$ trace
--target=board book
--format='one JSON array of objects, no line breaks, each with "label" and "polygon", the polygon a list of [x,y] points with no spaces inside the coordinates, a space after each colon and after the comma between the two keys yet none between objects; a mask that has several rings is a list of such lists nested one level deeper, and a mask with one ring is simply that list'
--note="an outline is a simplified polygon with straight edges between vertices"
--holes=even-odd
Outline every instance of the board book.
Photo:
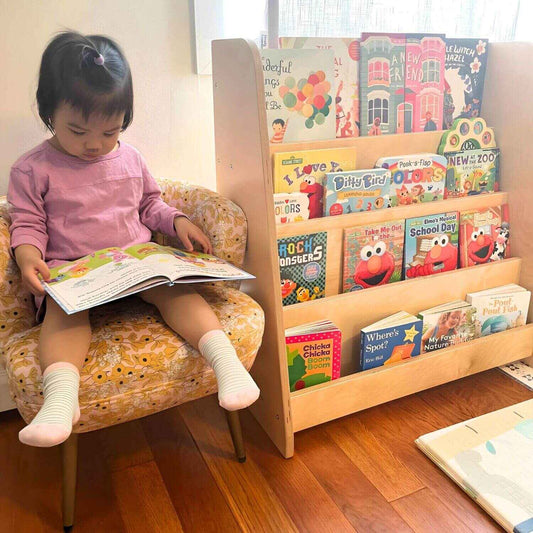
[{"label": "board book", "polygon": [[533,445],[533,399],[525,401],[427,434],[416,439],[416,445],[469,496],[500,524],[507,532],[520,533],[533,533],[533,461],[531,461],[531,452]]},{"label": "board book", "polygon": [[324,149],[289,152],[279,152],[273,154],[273,171],[274,193],[292,193],[296,192],[306,194],[308,198],[309,218],[323,217],[323,208],[326,173],[354,170],[356,162],[356,154],[354,148],[336,148],[334,149]]},{"label": "board book", "polygon": [[306,324],[285,330],[285,336],[289,378],[290,391],[300,390],[321,383],[340,378],[341,358],[341,331],[330,321],[324,320]]},{"label": "board book", "polygon": [[276,224],[284,224],[293,222],[297,222],[309,219],[309,197],[304,193],[274,193],[274,211]]},{"label": "board book", "polygon": [[377,224],[356,226],[344,229],[343,262],[343,292],[349,292],[373,287],[399,281],[401,280],[402,260],[404,237],[404,220],[396,220]]},{"label": "board book", "polygon": [[422,329],[422,321],[412,314],[401,311],[361,329],[361,340],[360,369],[364,370],[409,359],[420,354],[420,344]]},{"label": "board book", "polygon": [[302,37],[280,37],[280,48],[333,50],[334,54],[334,90],[335,100],[336,138],[355,137],[359,136],[359,72],[360,44],[358,39],[352,38]]},{"label": "board book", "polygon": [[446,38],[446,47],[445,66],[444,119],[443,126],[445,130],[452,127],[453,121],[457,118],[477,117],[481,115],[481,111],[484,83],[488,57],[488,39]]},{"label": "board book", "polygon": [[68,315],[103,304],[163,284],[172,285],[176,283],[193,283],[223,280],[238,280],[255,278],[253,276],[217,257],[199,252],[188,252],[150,242],[132,246],[124,249],[115,247],[100,250],[74,261],[67,262],[50,269],[50,279],[42,284],[45,290]]},{"label": "board book", "polygon": [[438,154],[443,154],[449,152],[453,152],[469,150],[496,148],[496,142],[493,128],[488,127],[484,119],[480,117],[475,118],[459,118],[454,121],[451,128],[443,133],[437,150]]},{"label": "board book", "polygon": [[313,49],[305,50],[297,50],[261,49],[260,53],[262,62],[264,83],[266,112],[270,142],[275,144],[302,141],[310,141],[335,139],[334,51]]},{"label": "board book", "polygon": [[325,207],[324,216],[333,216],[355,212],[375,210],[389,207],[390,199],[390,187],[391,175],[389,170],[375,168],[377,169],[358,170],[342,172],[326,173]]},{"label": "board book", "polygon": [[439,273],[453,270],[457,268],[458,260],[458,235],[459,225],[458,212],[454,211],[446,213],[410,218],[405,220],[405,237],[403,270],[405,278],[411,278]]},{"label": "board book", "polygon": [[440,200],[444,198],[446,170],[447,163],[445,157],[437,154],[419,154],[380,158],[376,163],[376,167],[388,169],[391,173],[391,182],[390,191],[392,207]]},{"label": "board book", "polygon": [[475,310],[472,305],[462,300],[457,300],[422,311],[418,315],[423,322],[422,329],[421,352],[424,353],[444,348],[474,339],[475,337]]},{"label": "board book", "polygon": [[327,232],[312,233],[278,239],[278,256],[281,280],[282,305],[286,306],[325,297],[326,281],[326,266]]},{"label": "board book", "polygon": [[467,300],[476,310],[476,336],[484,336],[525,325],[527,318],[529,305],[531,296],[531,292],[516,284],[508,284],[502,286],[467,294]]},{"label": "board book", "polygon": [[484,149],[468,150],[456,152],[445,152],[444,155],[447,160],[446,183],[445,197],[450,198],[494,192],[500,191],[500,151],[497,147]]},{"label": "board book", "polygon": [[499,206],[462,211],[460,215],[459,238],[460,260],[460,267],[466,267],[501,260],[510,257],[509,237],[510,233],[508,209],[508,203]]}]

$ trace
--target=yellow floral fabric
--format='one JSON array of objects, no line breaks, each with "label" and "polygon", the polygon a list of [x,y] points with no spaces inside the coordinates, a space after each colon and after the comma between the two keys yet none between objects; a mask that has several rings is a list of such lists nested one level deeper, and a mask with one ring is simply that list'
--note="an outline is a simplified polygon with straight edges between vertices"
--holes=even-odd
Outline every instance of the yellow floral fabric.
[{"label": "yellow floral fabric", "polygon": [[[134,296],[90,310],[92,340],[81,375],[79,396],[81,417],[73,432],[86,432],[142,417],[215,392],[216,384],[214,374],[201,355],[170,329],[163,321],[156,308]],[[32,297],[22,287],[19,270],[9,253],[9,218],[6,200],[1,198],[0,205],[0,362],[6,367],[11,395],[22,417],[29,423],[42,405],[42,380],[37,351],[40,326],[35,324],[35,310]],[[242,265],[246,241],[246,221],[240,208],[212,191],[190,184],[160,180],[165,200],[185,213],[211,237],[216,254],[237,265]],[[264,328],[264,312],[249,296],[221,282],[199,284],[196,288],[212,307],[246,368],[251,368],[261,342]],[[178,244],[169,237],[169,244]]]}]

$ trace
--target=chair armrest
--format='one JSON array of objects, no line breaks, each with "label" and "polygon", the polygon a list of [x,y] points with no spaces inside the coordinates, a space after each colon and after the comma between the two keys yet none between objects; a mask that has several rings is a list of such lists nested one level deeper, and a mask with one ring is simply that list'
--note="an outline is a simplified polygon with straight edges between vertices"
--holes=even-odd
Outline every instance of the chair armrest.
[{"label": "chair armrest", "polygon": [[12,335],[35,326],[35,315],[36,311],[32,294],[23,287],[19,269],[16,263],[9,253],[10,247],[10,241],[9,226],[11,221],[6,196],[1,196],[0,201],[0,361],[2,357],[4,341]]},{"label": "chair armrest", "polygon": [[[239,267],[243,264],[246,246],[247,232],[247,222],[243,210],[228,199],[209,189],[194,184],[166,179],[158,179],[157,181],[162,191],[162,197],[165,202],[186,214],[194,224],[198,226],[209,238],[213,246],[213,254]],[[164,236],[157,234],[155,240],[160,244],[174,246],[179,246],[178,238]]]}]

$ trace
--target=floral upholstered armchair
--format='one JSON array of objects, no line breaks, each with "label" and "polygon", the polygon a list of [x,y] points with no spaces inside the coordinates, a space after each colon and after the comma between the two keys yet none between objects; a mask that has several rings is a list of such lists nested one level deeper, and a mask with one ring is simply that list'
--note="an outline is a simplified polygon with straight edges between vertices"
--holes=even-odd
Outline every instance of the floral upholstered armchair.
[{"label": "floral upholstered armchair", "polygon": [[[72,526],[75,494],[77,435],[149,415],[216,392],[216,381],[213,372],[198,352],[166,326],[156,308],[133,296],[91,310],[92,342],[81,374],[79,394],[81,417],[68,441],[62,445],[64,458],[63,519],[65,526]],[[11,396],[24,420],[29,424],[42,405],[42,379],[37,352],[40,327],[35,321],[35,310],[31,294],[23,288],[18,267],[9,254],[9,215],[6,197],[0,199],[0,363],[6,368]],[[164,200],[184,213],[208,235],[213,245],[214,254],[238,266],[242,265],[245,251],[247,224],[242,210],[230,201],[205,188],[182,182],[159,180]],[[235,282],[199,283],[196,288],[213,308],[245,367],[250,369],[260,346],[264,327],[264,314],[258,304],[237,289]],[[237,412],[226,413],[239,461],[245,460]],[[154,238],[159,244],[179,245],[176,239],[156,234]]]}]

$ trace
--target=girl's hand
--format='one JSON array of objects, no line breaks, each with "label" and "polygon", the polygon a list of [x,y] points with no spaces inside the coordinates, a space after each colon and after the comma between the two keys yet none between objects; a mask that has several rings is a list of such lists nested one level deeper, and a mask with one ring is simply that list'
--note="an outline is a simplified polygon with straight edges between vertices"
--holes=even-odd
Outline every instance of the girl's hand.
[{"label": "girl's hand", "polygon": [[174,219],[174,228],[179,239],[187,251],[193,251],[193,245],[191,241],[200,244],[204,253],[212,254],[213,252],[211,243],[209,239],[200,229],[184,216],[179,216]]},{"label": "girl's hand", "polygon": [[16,261],[21,271],[23,285],[35,296],[44,296],[45,292],[40,280],[37,274],[41,274],[42,278],[46,281],[50,279],[50,273],[46,263],[42,260],[40,251],[35,246],[27,244],[19,245],[15,250]]}]

